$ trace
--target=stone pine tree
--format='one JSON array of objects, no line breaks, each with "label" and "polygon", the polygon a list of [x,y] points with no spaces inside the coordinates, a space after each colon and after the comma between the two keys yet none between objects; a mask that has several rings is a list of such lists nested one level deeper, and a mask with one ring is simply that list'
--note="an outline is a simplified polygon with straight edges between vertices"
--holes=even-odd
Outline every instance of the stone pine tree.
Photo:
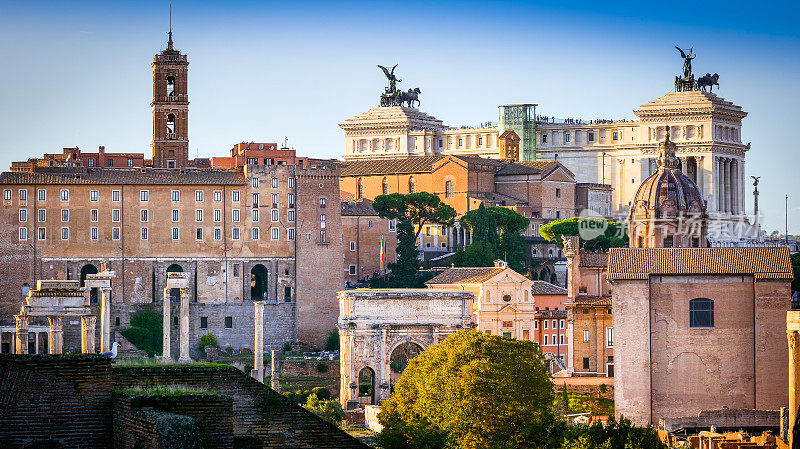
[{"label": "stone pine tree", "polygon": [[418,283],[417,275],[419,264],[416,242],[425,225],[439,225],[448,226],[452,225],[456,216],[456,212],[451,206],[444,204],[438,196],[425,192],[402,194],[397,193],[377,196],[372,206],[380,217],[397,220],[397,235],[398,239],[397,254],[397,262],[388,265],[391,272],[387,286],[394,287],[416,287]]},{"label": "stone pine tree", "polygon": [[522,273],[526,272],[525,261],[525,242],[520,233],[528,226],[529,219],[518,213],[508,208],[491,206],[486,208],[482,203],[479,208],[466,213],[460,220],[461,224],[472,232],[472,243],[462,252],[457,253],[454,259],[454,264],[458,266],[492,266],[495,259],[502,259],[508,262],[510,268]]},{"label": "stone pine tree", "polygon": [[[539,233],[543,238],[555,243],[558,247],[563,249],[563,243],[562,236],[578,236],[580,240],[580,247],[593,251],[605,251],[610,248],[627,246],[628,240],[625,225],[617,222],[593,217],[586,218],[580,217],[571,217],[571,218],[555,220],[539,228]],[[581,233],[582,227],[590,231]],[[586,241],[584,237],[591,237]]]}]

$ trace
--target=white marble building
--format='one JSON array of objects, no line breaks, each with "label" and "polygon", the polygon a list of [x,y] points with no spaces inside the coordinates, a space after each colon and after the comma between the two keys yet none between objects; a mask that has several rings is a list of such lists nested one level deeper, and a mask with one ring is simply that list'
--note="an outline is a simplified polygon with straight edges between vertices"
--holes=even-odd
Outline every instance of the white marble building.
[{"label": "white marble building", "polygon": [[[601,121],[561,120],[536,117],[536,158],[542,160],[558,160],[575,174],[577,182],[612,185],[611,216],[621,220],[627,217],[629,204],[641,182],[656,169],[656,144],[665,138],[666,128],[670,128],[671,138],[679,147],[677,154],[681,161],[681,169],[699,186],[708,205],[709,215],[720,229],[733,232],[745,221],[745,155],[751,145],[741,143],[741,120],[748,114],[740,107],[712,93],[693,91],[689,92],[672,92],[642,105],[635,112],[637,120]],[[345,132],[345,160],[452,154],[503,159],[498,141],[499,126],[495,125],[456,128],[444,126],[442,122],[414,108],[396,107],[371,108],[340,125]],[[709,234],[719,245],[737,238],[729,236],[715,236],[712,228]]]}]

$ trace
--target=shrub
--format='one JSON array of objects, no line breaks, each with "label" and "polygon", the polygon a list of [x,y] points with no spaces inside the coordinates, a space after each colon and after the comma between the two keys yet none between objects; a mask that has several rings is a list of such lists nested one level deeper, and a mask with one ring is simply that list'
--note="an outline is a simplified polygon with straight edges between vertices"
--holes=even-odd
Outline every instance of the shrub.
[{"label": "shrub", "polygon": [[150,356],[162,353],[163,339],[162,315],[154,311],[152,307],[148,307],[130,316],[131,328],[121,329],[120,333],[131,343],[141,350],[146,352]]},{"label": "shrub", "polygon": [[316,366],[316,370],[320,373],[324,373],[328,372],[329,368],[327,364],[323,363],[318,363]]},{"label": "shrub", "polygon": [[608,390],[607,386],[604,383],[599,386],[599,391],[602,393],[606,393]]},{"label": "shrub", "polygon": [[324,420],[336,425],[338,425],[344,418],[344,414],[340,404],[336,401],[330,400],[320,400],[316,395],[312,394],[307,399],[304,407]]},{"label": "shrub", "polygon": [[327,388],[323,387],[316,387],[312,389],[312,394],[316,396],[319,400],[326,400],[331,399],[331,394],[329,390]]},{"label": "shrub", "polygon": [[325,346],[325,351],[336,351],[340,349],[338,331],[331,331],[328,335],[327,340]]},{"label": "shrub", "polygon": [[198,347],[201,353],[205,354],[205,350],[206,346],[214,346],[218,345],[218,340],[213,334],[209,332],[201,337]]},{"label": "shrub", "polygon": [[289,342],[285,342],[283,345],[283,352],[286,353],[292,351],[292,344]]}]

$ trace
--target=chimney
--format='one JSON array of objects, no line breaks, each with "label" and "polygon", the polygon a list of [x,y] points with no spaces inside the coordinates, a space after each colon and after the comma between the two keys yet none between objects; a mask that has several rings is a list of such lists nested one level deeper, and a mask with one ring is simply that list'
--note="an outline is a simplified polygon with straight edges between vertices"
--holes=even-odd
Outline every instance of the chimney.
[{"label": "chimney", "polygon": [[101,154],[105,154],[105,147],[103,146],[99,146],[99,153]]}]

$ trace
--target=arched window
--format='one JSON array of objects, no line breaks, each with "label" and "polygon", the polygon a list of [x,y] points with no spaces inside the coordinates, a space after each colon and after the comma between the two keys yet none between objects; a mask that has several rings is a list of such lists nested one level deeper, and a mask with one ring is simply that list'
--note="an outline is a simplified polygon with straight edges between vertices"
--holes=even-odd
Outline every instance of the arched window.
[{"label": "arched window", "polygon": [[166,90],[166,94],[171,97],[175,95],[175,79],[172,75],[167,78]]},{"label": "arched window", "polygon": [[[180,288],[170,288],[170,301],[180,301],[181,297],[180,296]],[[168,273],[173,273],[171,272],[179,273],[184,271],[180,265],[176,264],[171,264],[166,271]]]},{"label": "arched window", "polygon": [[355,199],[359,199],[359,200],[364,198],[364,188],[363,181],[362,179],[358,179],[357,184],[357,198]]},{"label": "arched window", "polygon": [[689,301],[690,320],[690,328],[714,328],[714,301],[707,298],[696,298]]},{"label": "arched window", "polygon": [[174,134],[175,132],[175,115],[173,114],[168,114],[167,117],[167,124],[166,122],[167,128],[167,133],[170,134]]},{"label": "arched window", "polygon": [[389,193],[389,183],[388,178],[383,178],[382,185],[382,194],[384,195],[388,195]]},{"label": "arched window", "polygon": [[453,197],[454,196],[453,185],[453,180],[449,180],[445,182],[445,196],[449,198]]},{"label": "arched window", "polygon": [[[81,268],[80,273],[80,286],[85,288],[85,282],[87,275],[92,274],[97,274],[98,270],[96,266],[92,264],[86,264]],[[98,288],[92,288],[90,292],[90,303],[95,304],[98,302]]]},{"label": "arched window", "polygon": [[257,301],[266,300],[266,294],[268,290],[268,270],[263,264],[256,264],[251,270],[251,280],[250,284],[251,288],[250,294],[251,300]]},{"label": "arched window", "polygon": [[415,193],[416,191],[415,182],[413,177],[410,177],[408,183],[409,181],[409,193]]}]

